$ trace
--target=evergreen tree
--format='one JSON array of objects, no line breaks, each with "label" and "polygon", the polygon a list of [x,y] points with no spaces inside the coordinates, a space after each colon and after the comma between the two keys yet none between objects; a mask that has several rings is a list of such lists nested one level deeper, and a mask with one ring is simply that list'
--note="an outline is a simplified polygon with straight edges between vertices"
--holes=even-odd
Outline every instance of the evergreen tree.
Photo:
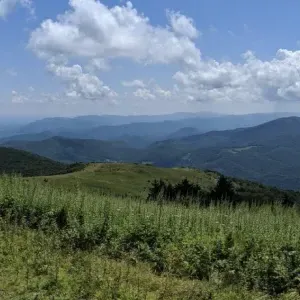
[{"label": "evergreen tree", "polygon": [[218,200],[227,200],[232,201],[235,194],[232,182],[227,178],[223,175],[221,175],[214,190],[212,191],[211,196],[213,199]]}]

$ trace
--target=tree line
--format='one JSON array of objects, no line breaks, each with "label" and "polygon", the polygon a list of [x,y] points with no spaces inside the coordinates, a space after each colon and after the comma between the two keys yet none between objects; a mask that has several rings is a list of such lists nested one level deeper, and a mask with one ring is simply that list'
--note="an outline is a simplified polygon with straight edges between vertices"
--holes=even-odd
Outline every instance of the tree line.
[{"label": "tree line", "polygon": [[165,201],[181,203],[187,205],[195,203],[206,206],[210,205],[212,203],[218,203],[225,202],[234,205],[244,202],[251,205],[256,204],[264,204],[268,203],[271,204],[278,202],[285,206],[290,206],[295,204],[295,202],[287,193],[279,200],[274,198],[266,200],[262,199],[261,195],[252,195],[248,193],[241,193],[235,190],[234,186],[231,180],[224,175],[220,175],[215,187],[210,191],[205,190],[198,184],[191,182],[186,178],[176,184],[173,184],[162,179],[156,179],[151,182],[148,192],[148,201]]}]

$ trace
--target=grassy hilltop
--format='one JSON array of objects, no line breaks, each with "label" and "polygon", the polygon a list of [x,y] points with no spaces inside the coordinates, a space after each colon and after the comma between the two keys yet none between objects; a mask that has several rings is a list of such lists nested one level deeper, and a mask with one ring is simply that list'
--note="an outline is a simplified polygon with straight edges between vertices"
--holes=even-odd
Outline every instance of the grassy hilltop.
[{"label": "grassy hilltop", "polygon": [[189,179],[190,181],[197,182],[206,188],[209,189],[213,187],[218,177],[215,173],[205,173],[196,169],[180,168],[160,168],[152,166],[140,164],[108,163],[93,163],[91,164],[87,164],[83,170],[68,174],[59,175],[42,178],[54,186],[63,186],[72,190],[77,186],[88,191],[114,195],[119,196],[124,196],[128,195],[137,197],[147,195],[147,190],[150,181],[160,178],[167,180],[173,183],[175,183],[185,178]]},{"label": "grassy hilltop", "polygon": [[[41,181],[45,184],[49,184],[55,187],[62,187],[71,191],[79,189],[92,193],[122,197],[132,197],[145,199],[147,197],[150,184],[154,179],[161,179],[173,184],[175,184],[186,178],[191,182],[198,184],[204,191],[211,191],[215,186],[220,175],[216,172],[206,171],[188,168],[161,168],[149,165],[137,164],[113,163],[94,163],[86,165],[82,170],[66,174],[44,177],[38,177],[33,179]],[[233,185],[238,194],[245,198],[253,200],[258,203],[262,202],[281,201],[285,196],[291,199],[295,202],[300,202],[300,193],[292,191],[285,191],[263,185],[258,183],[232,178]]]}]

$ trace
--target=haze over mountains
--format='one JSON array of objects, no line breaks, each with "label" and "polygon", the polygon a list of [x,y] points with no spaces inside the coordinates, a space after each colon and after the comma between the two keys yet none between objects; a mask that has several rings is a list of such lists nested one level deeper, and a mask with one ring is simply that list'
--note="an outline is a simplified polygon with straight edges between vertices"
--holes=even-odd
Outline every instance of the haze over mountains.
[{"label": "haze over mountains", "polygon": [[[225,130],[258,125],[275,119],[295,115],[291,113],[270,113],[239,115],[221,115],[205,112],[207,113],[177,113],[168,115],[140,116],[111,116],[107,115],[97,116],[81,116],[73,118],[48,118],[35,121],[23,126],[6,128],[0,125],[0,137],[9,139],[34,140],[40,140],[52,136],[62,136],[74,138],[85,138],[107,140],[123,140],[129,137],[141,137],[147,141],[153,142],[160,139],[165,139],[177,134],[177,130],[182,132],[179,136],[189,135],[196,132],[203,133],[214,130]],[[191,129],[185,133],[181,130],[187,127]]]},{"label": "haze over mountains", "polygon": [[207,113],[203,115],[179,113],[165,116],[87,116],[72,118],[51,118],[39,120],[20,127],[10,136],[11,131],[2,130],[1,144],[8,147],[24,150],[62,162],[120,161],[129,162],[150,162],[158,166],[170,167],[177,166],[184,166],[215,170],[227,175],[253,180],[287,189],[300,189],[300,180],[298,176],[300,169],[300,118],[290,113],[238,115],[216,115]]}]

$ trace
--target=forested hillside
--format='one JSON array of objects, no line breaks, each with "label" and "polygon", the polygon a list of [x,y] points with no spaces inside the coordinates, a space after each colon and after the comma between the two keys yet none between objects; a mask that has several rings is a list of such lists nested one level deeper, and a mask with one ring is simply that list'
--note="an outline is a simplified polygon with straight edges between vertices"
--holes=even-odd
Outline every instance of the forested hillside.
[{"label": "forested hillside", "polygon": [[83,166],[81,164],[77,164],[69,165],[54,161],[47,158],[32,154],[27,152],[14,149],[10,148],[0,147],[0,173],[11,174],[20,174],[24,176],[43,176],[59,174],[71,172],[82,169]]}]

